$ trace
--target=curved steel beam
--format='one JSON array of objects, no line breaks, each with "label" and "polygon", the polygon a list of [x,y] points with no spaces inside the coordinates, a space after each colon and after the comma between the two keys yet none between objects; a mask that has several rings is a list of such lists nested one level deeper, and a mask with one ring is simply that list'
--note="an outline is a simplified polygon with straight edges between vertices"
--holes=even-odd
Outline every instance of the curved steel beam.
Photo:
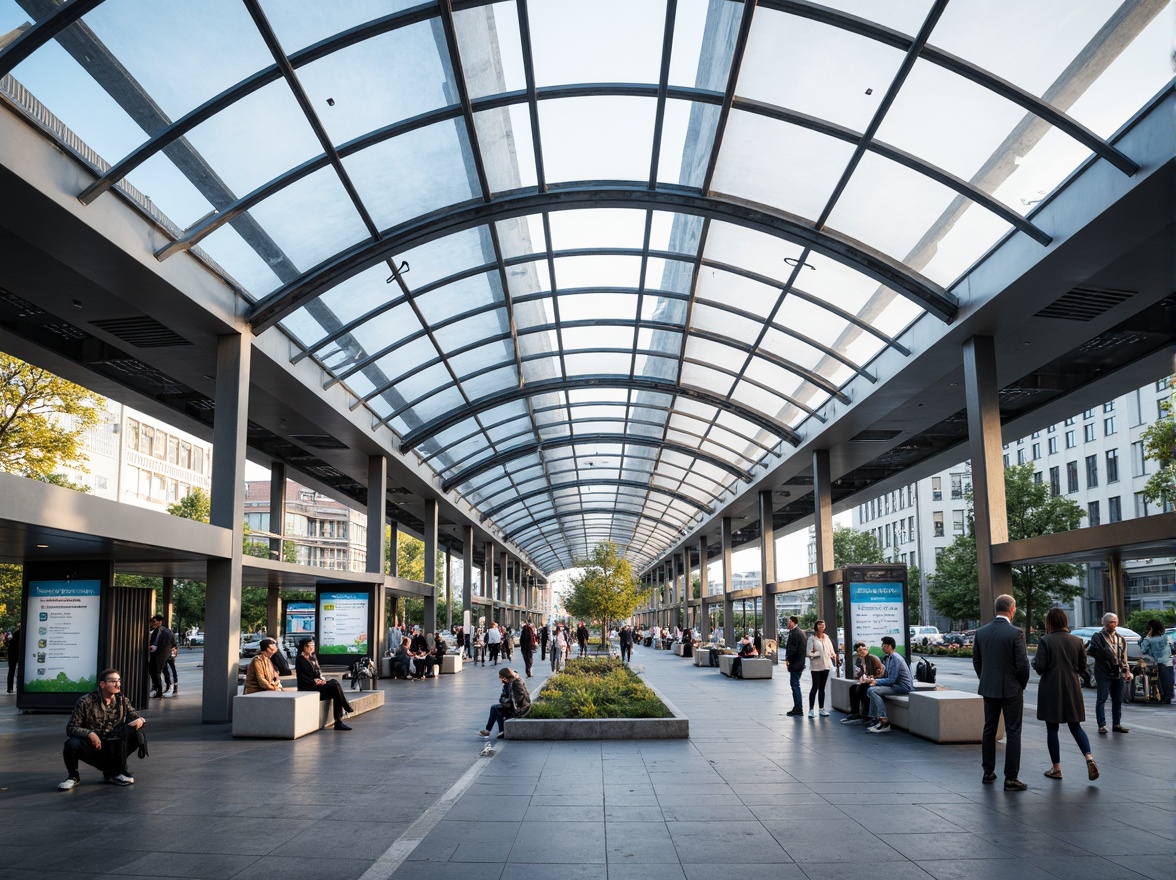
[{"label": "curved steel beam", "polygon": [[519,388],[511,388],[479,398],[435,418],[404,435],[398,450],[403,454],[448,428],[470,417],[503,404],[527,399],[536,395],[585,388],[611,387],[652,391],[683,396],[731,413],[795,445],[799,445],[800,437],[793,429],[765,415],[730,401],[708,390],[683,386],[671,380],[651,377],[631,378],[627,375],[600,374],[528,383]]},{"label": "curved steel beam", "polygon": [[50,14],[24,31],[0,51],[0,78],[8,74],[36,51],[78,20],[99,5],[104,0],[74,0],[59,6]]},{"label": "curved steel beam", "polygon": [[[654,531],[667,531],[665,521],[645,513],[607,508],[584,508],[576,511],[567,511],[554,514],[549,518],[561,520],[582,515],[602,514],[617,517],[628,517],[655,523],[663,528],[654,528]],[[539,527],[539,522],[513,533],[505,535],[506,540],[521,546],[522,542],[521,536],[525,535]],[[681,527],[673,529],[672,534],[676,534],[680,531]]]},{"label": "curved steel beam", "polygon": [[686,187],[661,184],[654,189],[632,184],[605,181],[573,183],[550,188],[547,193],[519,192],[504,194],[491,203],[467,202],[440,210],[383,232],[381,240],[358,243],[329,259],[258,302],[247,317],[255,333],[263,332],[306,302],[312,300],[335,285],[395,253],[484,224],[540,212],[600,208],[664,209],[719,220],[797,243],[854,268],[869,277],[897,291],[948,324],[958,315],[958,301],[951,293],[892,258],[832,230],[818,231],[801,218],[763,206],[719,194],[705,197]]},{"label": "curved steel beam", "polygon": [[516,496],[483,512],[483,516],[490,519],[500,512],[527,500],[560,491],[577,489],[584,485],[602,485],[636,489],[661,494],[687,504],[702,512],[711,513],[713,508],[686,494],[645,482],[615,478],[601,479],[594,478],[590,480],[580,480],[542,487]]},{"label": "curved steel beam", "polygon": [[646,437],[617,434],[590,434],[529,443],[500,452],[445,479],[442,484],[442,491],[448,492],[489,470],[514,460],[546,450],[582,444],[613,444],[621,446],[630,445],[658,448],[704,462],[728,473],[744,482],[751,482],[751,474],[725,460],[688,446],[671,442],[664,442],[658,437]]}]

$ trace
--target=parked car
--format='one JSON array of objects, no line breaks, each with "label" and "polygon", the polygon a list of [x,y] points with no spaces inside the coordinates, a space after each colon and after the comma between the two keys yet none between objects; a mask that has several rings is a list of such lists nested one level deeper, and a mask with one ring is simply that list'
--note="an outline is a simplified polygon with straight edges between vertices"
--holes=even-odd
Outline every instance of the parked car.
[{"label": "parked car", "polygon": [[245,657],[252,657],[256,656],[260,648],[260,641],[266,637],[264,634],[258,633],[246,635],[241,643],[240,656]]},{"label": "parked car", "polygon": [[192,634],[188,638],[188,642],[189,646],[204,646],[204,632],[200,631]]},{"label": "parked car", "polygon": [[962,632],[953,632],[942,635],[942,644],[945,646],[970,647],[974,642],[974,634],[970,634]]},{"label": "parked car", "polygon": [[943,638],[937,627],[931,626],[911,626],[909,629],[909,638],[911,644],[921,644],[925,646],[932,645],[939,645],[943,644]]},{"label": "parked car", "polygon": [[[1120,625],[1115,631],[1123,636],[1127,644],[1127,656],[1129,661],[1137,661],[1141,655],[1139,634]],[[1101,627],[1080,627],[1070,632],[1083,640],[1084,648],[1088,649],[1091,636],[1100,631]],[[1087,673],[1082,682],[1085,687],[1095,687],[1094,670],[1095,658],[1087,656]]]}]

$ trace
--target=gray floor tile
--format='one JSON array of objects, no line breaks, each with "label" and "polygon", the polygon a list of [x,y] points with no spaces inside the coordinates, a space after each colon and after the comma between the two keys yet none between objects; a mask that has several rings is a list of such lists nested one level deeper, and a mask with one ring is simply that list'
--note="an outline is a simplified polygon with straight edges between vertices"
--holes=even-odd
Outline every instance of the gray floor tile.
[{"label": "gray floor tile", "polygon": [[524,824],[517,835],[509,855],[509,862],[523,862],[537,864],[571,864],[575,863],[602,864],[606,863],[605,842],[605,822],[529,822]]},{"label": "gray floor tile", "polygon": [[790,858],[773,836],[757,821],[730,822],[724,821],[704,822],[669,822],[667,827],[673,840],[681,863],[710,864],[720,865],[730,861],[733,856],[748,864],[776,864],[788,862]]}]

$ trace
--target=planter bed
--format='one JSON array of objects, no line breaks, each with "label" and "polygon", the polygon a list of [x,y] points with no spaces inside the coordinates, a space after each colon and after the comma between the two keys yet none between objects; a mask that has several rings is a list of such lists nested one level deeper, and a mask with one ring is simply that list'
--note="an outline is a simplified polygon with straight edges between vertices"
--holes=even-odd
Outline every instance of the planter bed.
[{"label": "planter bed", "polygon": [[669,718],[624,718],[554,719],[510,719],[505,722],[505,739],[538,741],[569,740],[673,739],[689,739],[689,719],[663,695],[646,683],[674,715]]}]

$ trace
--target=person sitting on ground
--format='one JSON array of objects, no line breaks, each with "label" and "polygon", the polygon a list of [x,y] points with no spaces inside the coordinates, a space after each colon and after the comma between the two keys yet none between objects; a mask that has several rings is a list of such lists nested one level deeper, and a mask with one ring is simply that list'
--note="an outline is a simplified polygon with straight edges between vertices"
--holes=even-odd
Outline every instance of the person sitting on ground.
[{"label": "person sitting on ground", "polygon": [[869,652],[868,646],[862,642],[855,642],[854,649],[856,657],[854,661],[856,684],[850,686],[849,691],[850,712],[840,723],[847,724],[862,721],[874,721],[869,716],[870,701],[868,695],[869,685],[866,680],[883,677],[885,673],[883,665],[879,658]]},{"label": "person sitting on ground", "polygon": [[489,738],[496,724],[499,729],[498,739],[504,738],[504,721],[510,718],[523,717],[530,711],[531,703],[530,695],[525,683],[512,668],[505,667],[498,672],[503,685],[498,703],[491,706],[486,728],[478,732],[481,737]]},{"label": "person sitting on ground", "polygon": [[99,674],[97,690],[81,697],[76,703],[66,727],[67,739],[63,748],[63,756],[67,771],[67,779],[58,785],[58,790],[69,791],[80,783],[79,761],[87,763],[102,771],[106,782],[123,786],[135,783],[126,764],[128,753],[138,746],[135,732],[146,723],[127,699],[121,693],[121,673],[116,669],[105,669]]},{"label": "person sitting on ground", "polygon": [[913,689],[913,682],[909,667],[905,660],[896,650],[896,640],[890,636],[883,636],[881,640],[884,656],[884,676],[880,678],[873,677],[866,679],[871,686],[868,691],[872,714],[876,719],[876,725],[867,728],[868,733],[881,733],[891,731],[883,697],[888,694],[909,694]]},{"label": "person sitting on ground", "polygon": [[412,679],[412,657],[409,649],[410,641],[407,637],[401,637],[399,645],[392,659],[392,674],[393,678],[401,678],[407,680]]},{"label": "person sitting on ground", "polygon": [[333,704],[334,729],[338,731],[348,731],[353,728],[344,723],[345,714],[353,711],[338,680],[324,678],[315,653],[315,641],[306,637],[299,642],[299,653],[296,661],[297,691],[315,691],[319,693],[320,702],[331,700]]},{"label": "person sitting on ground", "polygon": [[267,637],[261,640],[257,654],[250,662],[247,669],[244,688],[244,694],[273,691],[281,691],[281,686],[279,676],[273,664],[272,658],[278,654],[276,640]]},{"label": "person sitting on ground", "polygon": [[736,658],[732,661],[730,677],[742,679],[742,663],[744,658],[751,658],[758,657],[759,653],[755,646],[750,634],[745,634],[739,645]]}]

